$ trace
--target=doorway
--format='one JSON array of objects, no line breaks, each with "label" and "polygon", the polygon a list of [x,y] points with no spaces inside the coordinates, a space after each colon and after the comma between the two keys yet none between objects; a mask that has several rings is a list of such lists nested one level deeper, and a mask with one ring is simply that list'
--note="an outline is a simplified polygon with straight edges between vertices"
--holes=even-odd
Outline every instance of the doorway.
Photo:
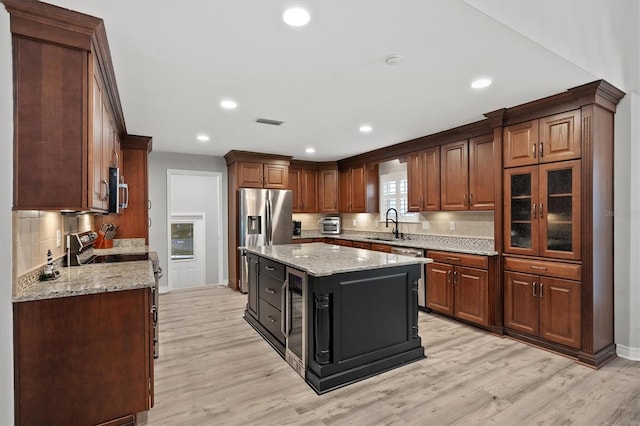
[{"label": "doorway", "polygon": [[222,181],[222,174],[218,172],[167,169],[167,263],[169,271],[167,277],[169,290],[212,284],[223,284],[223,272]]}]

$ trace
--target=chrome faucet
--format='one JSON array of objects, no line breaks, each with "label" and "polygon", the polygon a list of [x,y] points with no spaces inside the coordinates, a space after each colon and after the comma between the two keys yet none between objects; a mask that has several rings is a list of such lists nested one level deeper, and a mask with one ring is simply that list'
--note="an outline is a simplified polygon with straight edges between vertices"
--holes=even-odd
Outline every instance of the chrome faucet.
[{"label": "chrome faucet", "polygon": [[[399,238],[398,221],[398,213],[396,209],[394,208],[390,208],[386,211],[385,218],[386,220],[385,225],[388,229],[388,223],[390,219],[395,225],[395,229],[391,230],[395,238]],[[395,213],[395,220],[389,218],[389,213],[392,209]]]}]

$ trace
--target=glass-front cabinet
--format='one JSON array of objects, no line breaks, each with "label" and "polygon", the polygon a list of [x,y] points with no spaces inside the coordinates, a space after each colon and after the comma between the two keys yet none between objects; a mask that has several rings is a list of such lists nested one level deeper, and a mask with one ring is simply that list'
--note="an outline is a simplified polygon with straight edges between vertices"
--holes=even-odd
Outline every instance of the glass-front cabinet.
[{"label": "glass-front cabinet", "polygon": [[558,258],[563,259],[580,260],[580,210],[581,206],[580,193],[581,172],[580,160],[513,168],[504,170],[505,197],[504,201],[505,221],[509,226],[505,227],[505,252],[517,254]]}]

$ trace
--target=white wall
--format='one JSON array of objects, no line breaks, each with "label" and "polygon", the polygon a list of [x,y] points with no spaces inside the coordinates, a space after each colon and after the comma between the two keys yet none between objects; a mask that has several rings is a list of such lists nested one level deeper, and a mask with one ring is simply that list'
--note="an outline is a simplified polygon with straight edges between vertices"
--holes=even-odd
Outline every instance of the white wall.
[{"label": "white wall", "polygon": [[0,256],[0,425],[10,425],[14,423],[13,381],[13,360],[12,307],[11,303],[12,289],[12,260],[11,256],[12,220],[11,209],[12,205],[13,181],[13,115],[11,37],[9,25],[9,15],[4,8],[0,6],[0,181],[3,187],[0,191],[0,238],[5,248]]},{"label": "white wall", "polygon": [[[227,196],[227,167],[224,158],[220,157],[184,154],[151,151],[149,159],[149,196],[152,203],[152,207],[149,213],[152,223],[149,233],[149,244],[152,249],[157,251],[160,259],[167,259],[168,254],[167,243],[167,169],[192,170],[214,172],[220,172],[222,176],[222,204],[223,219],[222,223],[223,229],[223,262],[224,270],[223,274],[225,282],[228,282],[228,257],[227,253],[228,235],[226,231],[228,225],[227,216],[228,207]],[[167,273],[160,281],[160,286],[167,286]],[[168,268],[166,264],[161,265],[164,269]]]}]

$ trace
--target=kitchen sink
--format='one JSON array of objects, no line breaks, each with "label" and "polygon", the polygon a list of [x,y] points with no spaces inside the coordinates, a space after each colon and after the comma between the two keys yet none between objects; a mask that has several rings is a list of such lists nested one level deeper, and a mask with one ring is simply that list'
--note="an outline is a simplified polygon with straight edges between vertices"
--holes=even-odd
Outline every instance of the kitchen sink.
[{"label": "kitchen sink", "polygon": [[367,237],[364,239],[375,241],[387,241],[387,242],[396,240],[395,238],[387,237]]}]

